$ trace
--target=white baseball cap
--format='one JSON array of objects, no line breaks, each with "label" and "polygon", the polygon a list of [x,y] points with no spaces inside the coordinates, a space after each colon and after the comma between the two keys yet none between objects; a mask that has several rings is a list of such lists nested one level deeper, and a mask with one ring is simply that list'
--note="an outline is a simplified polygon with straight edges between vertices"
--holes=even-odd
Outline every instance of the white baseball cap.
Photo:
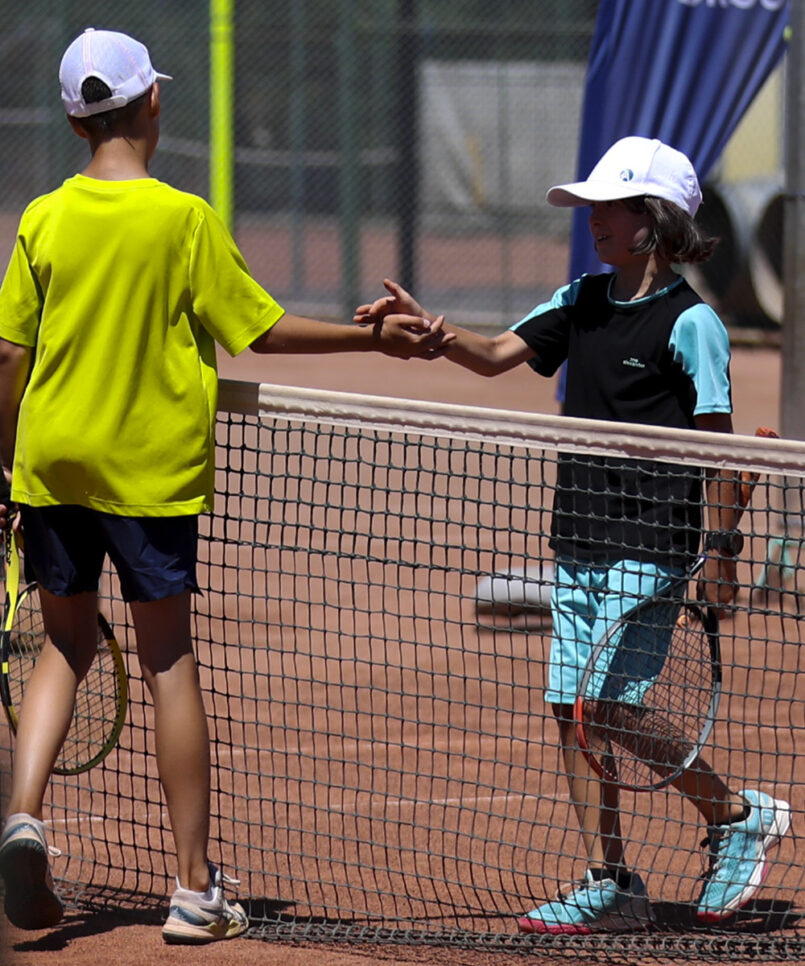
[{"label": "white baseball cap", "polygon": [[702,199],[699,183],[694,168],[686,155],[657,139],[630,136],[619,140],[609,148],[592,170],[586,181],[551,187],[547,193],[547,202],[558,207],[577,207],[600,201],[610,201],[646,195],[662,198],[675,203],[692,217],[696,212]]},{"label": "white baseball cap", "polygon": [[[148,50],[144,45],[124,33],[88,28],[71,43],[63,55],[59,72],[62,101],[68,116],[85,117],[122,107],[143,94],[158,80],[171,80],[171,76],[156,72],[152,66]],[[85,102],[81,91],[83,82],[89,77],[96,77],[105,82],[112,92],[112,96],[101,101],[90,103]]]}]

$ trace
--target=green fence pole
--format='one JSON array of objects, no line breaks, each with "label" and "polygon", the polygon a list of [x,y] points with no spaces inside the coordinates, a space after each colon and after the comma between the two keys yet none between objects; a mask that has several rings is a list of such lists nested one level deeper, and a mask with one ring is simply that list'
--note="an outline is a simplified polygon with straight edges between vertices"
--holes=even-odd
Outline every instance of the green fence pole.
[{"label": "green fence pole", "polygon": [[416,266],[416,246],[419,198],[418,141],[418,63],[420,58],[416,0],[398,0],[397,106],[397,128],[398,162],[396,191],[399,246],[399,276],[402,286],[412,292],[417,290]]},{"label": "green fence pole", "polygon": [[339,179],[342,261],[342,312],[349,319],[360,300],[359,219],[358,213],[360,173],[358,169],[359,155],[357,146],[358,134],[358,123],[355,81],[357,76],[358,57],[352,0],[340,0],[339,9],[338,52],[338,96],[340,164]]},{"label": "green fence pole", "polygon": [[306,54],[305,48],[307,19],[304,0],[292,0],[291,6],[290,53],[291,66],[290,121],[291,170],[290,175],[292,273],[291,291],[297,299],[304,290],[304,218],[305,214],[304,191],[305,178],[304,149],[306,114],[306,90],[305,86]]},{"label": "green fence pole", "polygon": [[233,229],[234,163],[234,0],[210,0],[210,167],[209,171],[210,191],[210,202],[229,229]]}]

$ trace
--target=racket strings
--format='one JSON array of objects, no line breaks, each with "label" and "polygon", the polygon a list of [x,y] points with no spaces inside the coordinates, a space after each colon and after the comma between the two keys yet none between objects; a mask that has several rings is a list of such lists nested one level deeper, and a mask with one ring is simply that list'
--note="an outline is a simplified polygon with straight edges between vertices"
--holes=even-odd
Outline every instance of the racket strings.
[{"label": "racket strings", "polygon": [[[125,684],[119,658],[116,654],[117,645],[109,642],[99,624],[97,643],[97,655],[77,689],[72,721],[54,769],[57,774],[69,774],[84,770],[105,753],[118,734],[122,716]],[[35,590],[29,587],[21,596],[9,636],[7,681],[10,700],[16,722],[22,702],[23,694],[45,642],[44,622]]]},{"label": "racket strings", "polygon": [[28,589],[21,594],[12,626],[9,631],[8,648],[8,669],[6,673],[7,684],[11,706],[18,712],[21,704],[24,688],[31,675],[45,641],[44,625],[42,615],[32,591]]},{"label": "racket strings", "polygon": [[649,787],[689,766],[712,722],[713,680],[708,633],[698,607],[676,603],[677,619],[658,621],[656,612],[650,619],[644,612],[628,622],[611,649],[619,657],[616,670],[609,669],[602,689],[626,699],[584,700],[584,716],[590,748],[604,762],[610,778],[635,787]]},{"label": "racket strings", "polygon": [[694,745],[691,737],[678,729],[669,721],[667,712],[643,707],[639,708],[614,702],[599,702],[590,715],[591,728],[605,740],[614,741],[644,761],[658,763],[672,759],[680,754],[687,755]]},{"label": "racket strings", "polygon": [[69,770],[81,766],[102,752],[117,719],[119,710],[117,675],[117,665],[111,650],[99,630],[98,654],[78,689],[71,727],[63,744],[58,766]]}]

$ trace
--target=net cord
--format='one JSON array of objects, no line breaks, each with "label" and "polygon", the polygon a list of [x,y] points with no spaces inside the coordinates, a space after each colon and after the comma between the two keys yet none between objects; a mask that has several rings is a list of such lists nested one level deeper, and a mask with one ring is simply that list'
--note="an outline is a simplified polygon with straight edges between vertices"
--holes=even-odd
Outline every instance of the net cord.
[{"label": "net cord", "polygon": [[741,470],[805,478],[805,442],[732,434],[665,428],[471,406],[266,384],[221,380],[219,387],[219,408],[240,414],[303,421],[313,420],[324,425],[426,435],[525,447],[532,450],[559,450],[565,452],[693,464],[708,468]]}]

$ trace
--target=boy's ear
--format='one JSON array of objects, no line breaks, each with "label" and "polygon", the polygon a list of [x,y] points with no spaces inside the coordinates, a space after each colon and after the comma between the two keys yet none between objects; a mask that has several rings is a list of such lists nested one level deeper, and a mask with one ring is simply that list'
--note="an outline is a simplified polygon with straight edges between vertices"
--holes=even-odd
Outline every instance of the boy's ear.
[{"label": "boy's ear", "polygon": [[80,137],[89,140],[89,135],[86,129],[79,119],[69,115],[66,116],[75,133]]},{"label": "boy's ear", "polygon": [[149,115],[154,118],[160,115],[160,110],[159,83],[155,81],[150,90],[148,102],[149,106]]}]

